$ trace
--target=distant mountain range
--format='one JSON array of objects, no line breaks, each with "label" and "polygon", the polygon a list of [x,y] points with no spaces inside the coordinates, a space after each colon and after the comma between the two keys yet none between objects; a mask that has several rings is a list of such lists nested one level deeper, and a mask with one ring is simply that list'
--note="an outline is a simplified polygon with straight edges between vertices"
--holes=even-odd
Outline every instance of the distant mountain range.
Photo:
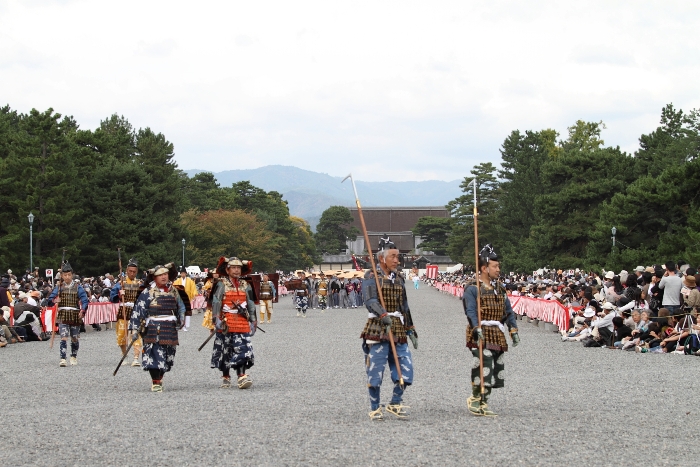
[{"label": "distant mountain range", "polygon": [[[221,171],[214,174],[220,186],[228,186],[239,181],[249,181],[253,185],[268,191],[279,191],[288,203],[291,215],[303,218],[309,222],[314,230],[323,211],[332,205],[355,206],[355,200],[351,184],[349,180],[341,184],[342,177],[336,177],[321,173],[301,169],[291,166],[272,165],[254,169]],[[364,182],[355,180],[363,206],[443,206],[463,193],[459,187],[462,180],[449,181]],[[191,169],[185,171],[190,177],[204,170]]]}]

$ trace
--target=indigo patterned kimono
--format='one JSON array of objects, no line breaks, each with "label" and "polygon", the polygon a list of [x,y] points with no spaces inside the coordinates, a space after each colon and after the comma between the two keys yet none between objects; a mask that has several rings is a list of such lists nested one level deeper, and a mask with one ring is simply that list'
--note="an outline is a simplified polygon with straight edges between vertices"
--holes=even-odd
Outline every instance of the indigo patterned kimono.
[{"label": "indigo patterned kimono", "polygon": [[165,290],[154,287],[144,290],[139,296],[133,310],[130,324],[133,329],[138,329],[143,321],[146,327],[146,333],[143,337],[142,368],[147,371],[155,369],[167,372],[172,368],[178,342],[178,326],[183,322],[186,308],[178,292],[172,285],[168,284]]}]

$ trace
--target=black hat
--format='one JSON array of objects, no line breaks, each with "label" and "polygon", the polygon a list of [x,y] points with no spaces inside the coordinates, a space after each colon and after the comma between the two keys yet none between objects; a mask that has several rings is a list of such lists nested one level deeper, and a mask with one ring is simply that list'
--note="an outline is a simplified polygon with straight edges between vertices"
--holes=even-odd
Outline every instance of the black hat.
[{"label": "black hat", "polygon": [[384,243],[380,248],[382,250],[397,249],[397,248],[394,242],[390,240],[389,240],[385,242]]},{"label": "black hat", "polygon": [[73,270],[70,264],[67,260],[65,260],[62,265],[61,268],[61,273],[69,272],[73,272]]},{"label": "black hat", "polygon": [[499,258],[492,245],[490,244],[486,244],[479,253],[479,257],[481,261],[487,264],[491,261],[499,261]]},{"label": "black hat", "polygon": [[132,257],[128,262],[127,267],[138,267],[138,263],[136,259]]}]

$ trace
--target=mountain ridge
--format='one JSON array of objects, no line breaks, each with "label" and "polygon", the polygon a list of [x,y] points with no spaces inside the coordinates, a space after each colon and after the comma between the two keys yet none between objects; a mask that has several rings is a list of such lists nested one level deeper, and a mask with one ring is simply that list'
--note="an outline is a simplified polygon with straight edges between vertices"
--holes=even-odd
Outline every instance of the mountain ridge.
[{"label": "mountain ridge", "polygon": [[[248,181],[253,185],[267,191],[278,191],[288,203],[291,215],[303,218],[309,222],[314,230],[322,212],[332,205],[355,206],[355,200],[351,182],[341,183],[342,178],[291,166],[271,165],[253,169],[230,170],[213,173],[220,186],[228,186],[241,181]],[[428,180],[430,181],[376,182],[355,181],[363,206],[443,206],[453,199],[461,195],[460,180],[448,181]],[[183,171],[191,177],[206,170],[191,169]]]}]

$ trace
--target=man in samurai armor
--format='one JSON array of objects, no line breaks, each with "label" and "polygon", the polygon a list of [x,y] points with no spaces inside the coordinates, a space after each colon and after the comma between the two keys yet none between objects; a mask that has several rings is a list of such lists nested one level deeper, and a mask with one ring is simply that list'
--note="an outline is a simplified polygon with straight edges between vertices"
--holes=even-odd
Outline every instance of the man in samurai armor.
[{"label": "man in samurai armor", "polygon": [[130,325],[131,329],[137,329],[143,340],[143,348],[141,360],[141,365],[144,370],[149,372],[152,380],[151,392],[163,392],[163,376],[173,368],[176,351],[176,347],[179,343],[178,336],[178,330],[183,322],[186,309],[181,293],[172,285],[172,281],[177,277],[177,270],[171,262],[163,266],[159,265],[148,271],[144,282],[147,286],[138,297],[132,313]]},{"label": "man in samurai armor", "polygon": [[[478,260],[480,291],[480,305],[481,323],[478,319],[477,308],[477,285],[472,285],[467,287],[463,295],[463,307],[468,320],[467,335],[467,346],[475,357],[471,372],[471,382],[472,394],[467,401],[469,413],[479,416],[497,416],[487,405],[492,389],[504,387],[504,354],[508,349],[506,331],[510,334],[514,347],[520,343],[515,316],[505,290],[498,280],[500,273],[499,258],[491,245],[486,245],[479,254]],[[480,349],[483,353],[483,380],[484,392],[481,394],[480,361]]]},{"label": "man in samurai armor", "polygon": [[[115,286],[111,289],[110,296],[110,302],[120,304],[116,325],[116,338],[117,344],[121,349],[123,355],[126,350],[128,343],[127,339],[128,330],[133,330],[129,326],[134,306],[141,291],[143,286],[141,281],[137,279],[138,269],[138,263],[135,258],[131,258],[128,263],[126,269],[126,275],[123,281],[123,289],[121,280],[117,280]],[[142,348],[142,342],[141,338],[137,336],[133,345],[134,357],[131,367],[136,367],[140,366],[139,358]],[[122,364],[127,365],[126,359]]]},{"label": "man in samurai armor", "polygon": [[222,373],[222,388],[231,388],[230,372],[232,368],[236,371],[238,389],[248,389],[253,383],[245,371],[254,365],[254,357],[251,337],[255,334],[257,327],[257,318],[255,304],[255,296],[251,284],[240,277],[250,273],[252,269],[252,261],[243,261],[236,257],[225,258],[221,257],[217,266],[217,272],[222,278],[216,285],[212,302],[212,315],[215,319],[215,327],[210,332],[216,332],[210,368],[218,368]]},{"label": "man in samurai armor", "polygon": [[297,317],[302,316],[305,318],[308,306],[309,294],[309,283],[303,270],[296,271],[298,278],[301,283],[296,289],[294,293],[294,298],[295,304],[297,311]]},{"label": "man in samurai armor", "polygon": [[[399,418],[407,418],[408,414],[402,400],[405,388],[413,383],[413,367],[411,354],[407,342],[409,338],[416,349],[418,344],[417,335],[412,320],[407,298],[403,276],[397,270],[399,263],[399,251],[394,244],[389,242],[384,244],[384,249],[377,253],[379,264],[377,271],[385,308],[381,304],[377,290],[377,284],[371,270],[366,273],[362,287],[365,305],[370,313],[361,336],[363,340],[362,347],[364,353],[371,410],[369,416],[371,420],[383,420],[383,407],[380,403],[380,389],[386,364],[388,363],[394,386],[390,403],[386,407],[386,411]],[[401,386],[389,339],[389,329],[393,334],[396,352],[404,384]]]},{"label": "man in samurai armor", "polygon": [[61,279],[48,298],[48,306],[57,306],[56,322],[58,323],[60,338],[60,367],[67,367],[66,355],[68,338],[71,340],[71,350],[70,365],[77,365],[77,356],[79,348],[79,338],[84,316],[89,302],[88,296],[81,285],[73,280],[73,270],[68,261],[64,261],[61,267]]},{"label": "man in samurai armor", "polygon": [[327,307],[327,299],[329,290],[329,284],[323,272],[320,272],[320,279],[318,283],[317,297],[318,297],[319,308],[324,312]]},{"label": "man in samurai armor", "polygon": [[267,312],[267,323],[271,323],[271,317],[273,310],[273,301],[276,295],[276,289],[273,283],[266,274],[263,274],[261,283],[260,284],[260,295],[259,299],[260,307],[260,321],[265,322],[265,315]]}]

